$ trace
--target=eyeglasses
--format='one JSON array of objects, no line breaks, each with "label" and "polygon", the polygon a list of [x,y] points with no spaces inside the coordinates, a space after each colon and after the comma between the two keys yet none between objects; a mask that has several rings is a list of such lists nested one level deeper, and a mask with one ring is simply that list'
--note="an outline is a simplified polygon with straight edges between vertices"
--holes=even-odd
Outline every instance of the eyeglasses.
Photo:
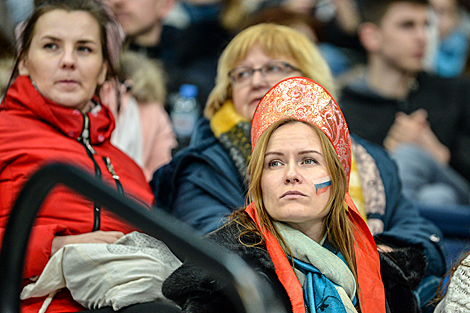
[{"label": "eyeglasses", "polygon": [[278,61],[274,61],[266,64],[259,68],[243,67],[239,67],[235,68],[229,72],[229,78],[232,86],[240,86],[248,84],[252,79],[255,72],[259,71],[265,79],[271,82],[278,81],[286,76],[288,73],[296,71],[301,72],[300,69],[293,66],[286,62]]}]

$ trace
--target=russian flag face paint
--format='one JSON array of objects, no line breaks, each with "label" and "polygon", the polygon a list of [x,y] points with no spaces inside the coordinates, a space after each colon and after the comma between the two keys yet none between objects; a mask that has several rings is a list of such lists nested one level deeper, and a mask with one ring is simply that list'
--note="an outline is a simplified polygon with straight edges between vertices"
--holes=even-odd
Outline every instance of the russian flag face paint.
[{"label": "russian flag face paint", "polygon": [[330,176],[327,176],[314,180],[313,181],[314,184],[316,189],[316,194],[318,195],[323,193],[327,191],[331,185],[331,180]]}]

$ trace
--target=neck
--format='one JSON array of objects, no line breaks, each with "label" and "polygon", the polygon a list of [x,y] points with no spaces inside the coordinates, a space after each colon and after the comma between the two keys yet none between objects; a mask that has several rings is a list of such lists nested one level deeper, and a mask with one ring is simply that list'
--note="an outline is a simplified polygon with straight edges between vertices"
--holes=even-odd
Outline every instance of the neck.
[{"label": "neck", "polygon": [[297,229],[311,239],[320,244],[324,236],[325,232],[324,224],[323,221],[320,221],[315,223],[306,225],[293,223],[286,223],[288,224],[293,228]]},{"label": "neck", "polygon": [[131,36],[132,41],[136,44],[140,46],[147,47],[149,47],[157,45],[160,41],[160,39],[162,31],[162,26],[160,23],[156,23],[154,26],[143,33],[135,35],[136,36]]},{"label": "neck", "polygon": [[382,96],[399,100],[407,97],[410,91],[410,87],[416,79],[417,73],[401,71],[388,65],[378,61],[373,58],[369,60],[369,65],[367,69],[368,79],[368,86]]},{"label": "neck", "polygon": [[81,112],[85,114],[90,111],[93,106],[92,103],[91,99],[89,102],[80,109]]}]

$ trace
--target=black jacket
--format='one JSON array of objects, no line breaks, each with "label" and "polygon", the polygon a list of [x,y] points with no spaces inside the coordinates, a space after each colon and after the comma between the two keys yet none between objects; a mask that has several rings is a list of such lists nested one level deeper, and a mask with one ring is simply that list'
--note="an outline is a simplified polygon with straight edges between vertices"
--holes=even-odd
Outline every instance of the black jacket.
[{"label": "black jacket", "polygon": [[470,181],[470,121],[470,80],[461,78],[455,79],[440,78],[423,72],[418,75],[416,85],[405,99],[401,101],[382,97],[368,88],[363,77],[344,87],[338,101],[351,132],[378,145],[383,146],[383,142],[391,126],[394,122],[396,113],[401,112],[409,114],[421,108],[428,112],[428,119],[432,130],[436,135],[440,142],[450,149],[451,155],[450,165]]}]

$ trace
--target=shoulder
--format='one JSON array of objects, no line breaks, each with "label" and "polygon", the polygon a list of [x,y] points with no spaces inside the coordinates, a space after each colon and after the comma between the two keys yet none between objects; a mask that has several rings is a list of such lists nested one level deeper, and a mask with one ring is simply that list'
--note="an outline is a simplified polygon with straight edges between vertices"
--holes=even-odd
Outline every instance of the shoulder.
[{"label": "shoulder", "polygon": [[217,189],[230,186],[241,186],[242,180],[229,154],[216,139],[211,131],[206,126],[204,121],[193,135],[191,144],[187,147],[177,153],[169,163],[160,168],[154,173],[151,186],[156,194],[156,198],[171,206],[173,194],[182,180],[189,180],[196,184],[202,184]]},{"label": "shoulder", "polygon": [[236,253],[246,260],[251,262],[255,267],[264,269],[265,270],[274,270],[274,266],[264,243],[258,244],[262,241],[262,237],[258,234],[251,232],[244,232],[247,230],[243,226],[232,220],[215,231],[209,234],[208,238],[222,245],[226,248]]},{"label": "shoulder", "polygon": [[391,159],[387,151],[381,147],[355,134],[351,133],[351,139],[358,144],[364,148],[374,159],[378,158],[382,158],[389,159],[391,162]]},{"label": "shoulder", "polygon": [[440,77],[434,74],[423,72],[418,75],[417,80],[419,84],[420,91],[424,94],[431,91],[442,93],[451,93],[460,91],[461,92],[467,93],[470,86],[470,78],[464,76],[451,78]]},{"label": "shoulder", "polygon": [[396,168],[395,162],[391,158],[387,151],[381,147],[357,135],[351,133],[351,140],[357,144],[363,147],[368,154],[373,158],[380,172],[384,170],[395,170]]}]

